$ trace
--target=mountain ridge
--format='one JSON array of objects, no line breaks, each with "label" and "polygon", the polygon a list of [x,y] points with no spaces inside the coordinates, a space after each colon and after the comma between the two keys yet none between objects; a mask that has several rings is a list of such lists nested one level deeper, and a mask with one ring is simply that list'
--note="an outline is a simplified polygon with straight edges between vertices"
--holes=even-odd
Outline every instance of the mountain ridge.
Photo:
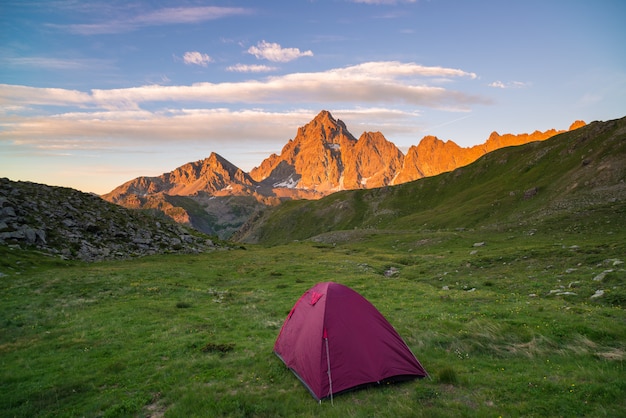
[{"label": "mountain ridge", "polygon": [[[267,210],[251,219],[232,237],[235,241],[268,245],[284,244],[300,240],[311,240],[328,243],[362,239],[369,234],[422,230],[427,231],[477,229],[506,231],[510,228],[525,228],[531,236],[537,228],[549,232],[553,220],[568,218],[572,229],[611,234],[626,221],[626,117],[620,119],[604,122],[594,122],[579,129],[556,135],[544,141],[536,141],[517,147],[502,148],[486,154],[471,164],[437,175],[392,187],[342,191],[315,201],[294,201]],[[622,223],[615,223],[621,217]]]},{"label": "mountain ridge", "polygon": [[[195,222],[185,209],[175,205],[164,196],[184,196],[194,200],[206,201],[209,196],[215,199],[237,196],[250,196],[262,205],[273,206],[285,200],[298,199],[317,199],[342,190],[367,189],[400,184],[452,170],[470,163],[494,149],[546,139],[561,132],[554,129],[544,132],[536,131],[531,134],[499,134],[494,131],[484,143],[466,149],[451,141],[443,141],[434,136],[426,136],[416,145],[410,147],[406,155],[380,132],[365,132],[357,139],[340,119],[335,119],[329,111],[323,109],[312,121],[298,128],[296,135],[285,144],[279,154],[272,154],[247,173],[216,153],[212,153],[208,158],[185,164],[167,173],[154,177],[139,177],[124,183],[101,197],[106,200],[130,208],[156,208],[179,222],[186,223],[206,233],[219,235],[219,227],[223,213],[212,212],[205,204],[208,216]],[[586,124],[577,120],[569,129],[574,129]],[[206,217],[215,219],[209,222]]]}]

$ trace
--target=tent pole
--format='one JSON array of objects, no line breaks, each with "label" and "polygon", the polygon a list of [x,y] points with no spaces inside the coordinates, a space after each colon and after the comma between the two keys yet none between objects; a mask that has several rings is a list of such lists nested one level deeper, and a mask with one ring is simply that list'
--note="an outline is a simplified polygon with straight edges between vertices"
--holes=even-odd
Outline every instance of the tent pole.
[{"label": "tent pole", "polygon": [[331,401],[331,405],[335,406],[334,405],[333,398],[332,384],[331,369],[329,351],[329,347],[328,338],[326,335],[325,340],[327,359],[327,371],[329,382],[329,392]]}]

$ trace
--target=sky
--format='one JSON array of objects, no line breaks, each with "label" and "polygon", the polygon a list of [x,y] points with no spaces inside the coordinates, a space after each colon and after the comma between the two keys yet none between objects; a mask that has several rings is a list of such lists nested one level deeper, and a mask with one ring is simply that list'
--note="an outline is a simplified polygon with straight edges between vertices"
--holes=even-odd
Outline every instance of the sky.
[{"label": "sky", "polygon": [[566,129],[575,121],[610,120],[626,116],[626,3],[622,0],[299,0],[268,1],[248,0],[1,0],[0,5],[0,177],[72,188],[101,195],[138,176],[156,176],[192,161],[205,159],[214,151],[247,172],[275,153],[321,110],[329,110],[357,138],[365,131],[380,131],[404,152],[428,134],[466,147],[484,142],[494,130],[501,134]]}]

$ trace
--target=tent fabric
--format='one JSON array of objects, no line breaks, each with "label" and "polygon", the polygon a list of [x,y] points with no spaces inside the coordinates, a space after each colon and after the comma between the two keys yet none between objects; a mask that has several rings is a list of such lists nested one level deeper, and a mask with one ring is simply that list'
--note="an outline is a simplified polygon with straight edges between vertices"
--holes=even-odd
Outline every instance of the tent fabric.
[{"label": "tent fabric", "polygon": [[332,282],[325,282],[317,284],[302,295],[290,311],[280,331],[274,346],[274,352],[307,388],[317,401],[341,392],[370,384],[424,377],[428,374],[393,327],[373,305],[357,292],[344,285]]}]

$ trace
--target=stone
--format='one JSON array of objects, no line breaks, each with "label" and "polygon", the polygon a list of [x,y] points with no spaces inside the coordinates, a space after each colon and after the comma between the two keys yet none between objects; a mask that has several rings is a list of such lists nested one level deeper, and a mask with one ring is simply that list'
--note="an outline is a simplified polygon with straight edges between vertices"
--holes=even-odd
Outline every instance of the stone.
[{"label": "stone", "polygon": [[612,268],[608,270],[606,270],[597,275],[593,278],[593,281],[603,281],[606,277],[606,275],[613,272]]},{"label": "stone", "polygon": [[538,192],[538,188],[536,187],[534,187],[529,189],[524,192],[524,199],[527,200],[533,198]]},{"label": "stone", "polygon": [[400,274],[400,270],[394,267],[391,267],[385,271],[384,274],[385,277],[392,277]]},{"label": "stone", "polygon": [[9,218],[16,217],[16,213],[14,208],[11,206],[4,206],[0,212],[0,217],[7,218]]}]

